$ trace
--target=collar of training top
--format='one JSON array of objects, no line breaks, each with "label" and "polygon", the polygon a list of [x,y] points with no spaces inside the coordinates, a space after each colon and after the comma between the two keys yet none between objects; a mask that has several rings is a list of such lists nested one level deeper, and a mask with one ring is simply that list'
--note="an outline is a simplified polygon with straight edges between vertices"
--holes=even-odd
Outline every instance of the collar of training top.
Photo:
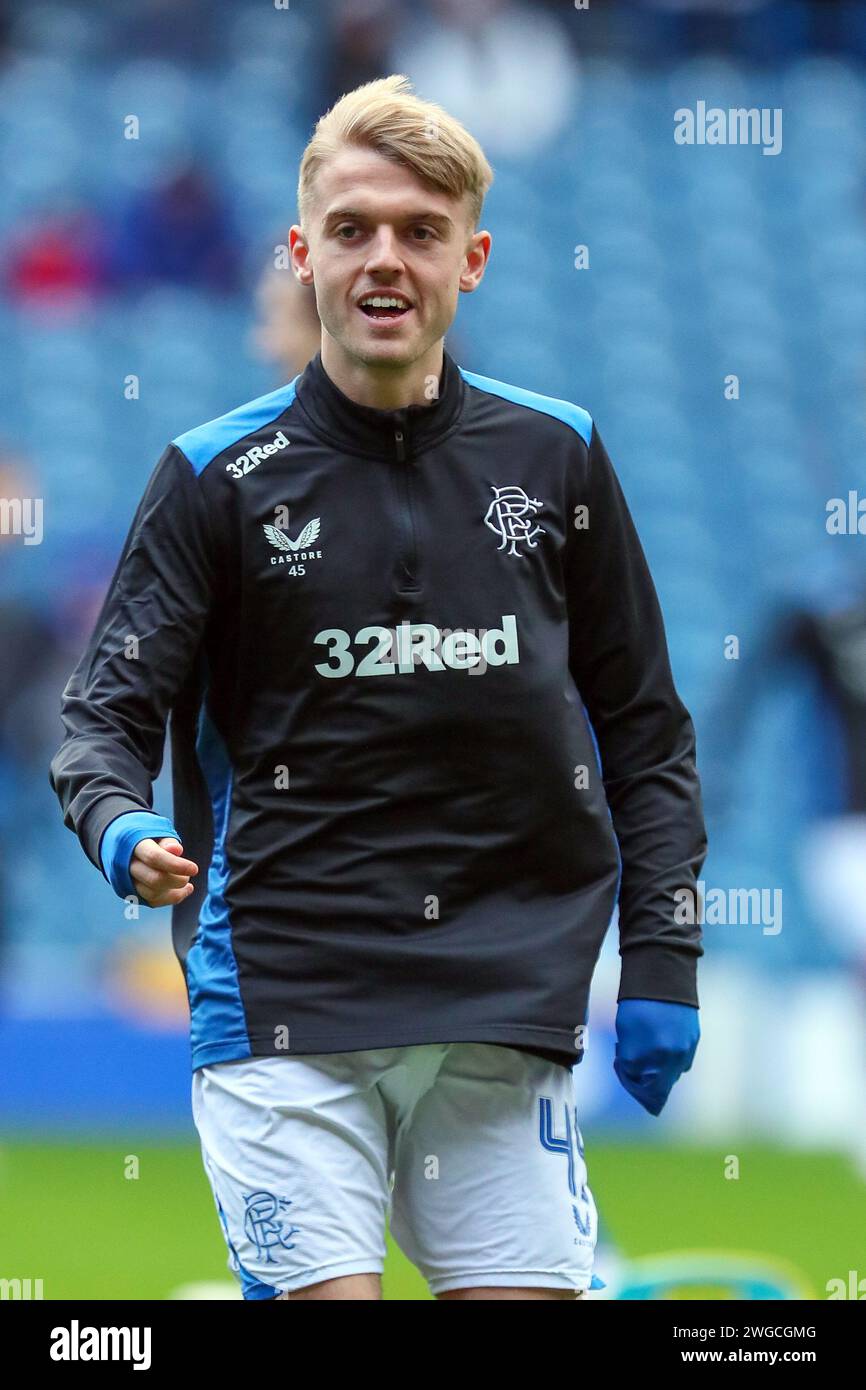
[{"label": "collar of training top", "polygon": [[347,397],[332,381],[323,367],[320,350],[310,361],[301,376],[296,389],[297,401],[317,432],[350,453],[383,457],[408,458],[437,442],[458,425],[464,401],[466,386],[454,359],[443,348],[443,369],[439,383],[439,395],[428,404],[419,404],[392,410],[384,410],[360,404]]}]

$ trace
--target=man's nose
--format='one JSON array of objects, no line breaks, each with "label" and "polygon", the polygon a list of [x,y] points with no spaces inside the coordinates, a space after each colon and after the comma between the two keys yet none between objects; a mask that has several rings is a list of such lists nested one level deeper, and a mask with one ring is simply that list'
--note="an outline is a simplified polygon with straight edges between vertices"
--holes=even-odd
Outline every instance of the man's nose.
[{"label": "man's nose", "polygon": [[377,231],[370,246],[366,266],[367,271],[398,269],[402,267],[402,260],[396,235],[391,227],[381,227]]}]

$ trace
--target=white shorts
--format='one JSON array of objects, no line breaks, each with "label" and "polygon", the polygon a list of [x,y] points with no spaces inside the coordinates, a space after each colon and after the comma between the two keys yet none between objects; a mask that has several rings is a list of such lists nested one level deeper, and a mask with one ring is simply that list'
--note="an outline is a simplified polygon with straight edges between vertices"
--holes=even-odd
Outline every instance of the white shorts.
[{"label": "white shorts", "polygon": [[395,1241],[426,1278],[432,1293],[477,1286],[517,1286],[585,1290],[591,1285],[598,1216],[589,1186],[570,1070],[538,1056],[491,1043],[449,1043],[326,1054],[262,1058],[204,1066],[193,1073],[192,1104],[206,1168],[229,1250],[229,1263],[247,1299],[264,1299],[339,1276],[384,1270],[386,1218]]}]

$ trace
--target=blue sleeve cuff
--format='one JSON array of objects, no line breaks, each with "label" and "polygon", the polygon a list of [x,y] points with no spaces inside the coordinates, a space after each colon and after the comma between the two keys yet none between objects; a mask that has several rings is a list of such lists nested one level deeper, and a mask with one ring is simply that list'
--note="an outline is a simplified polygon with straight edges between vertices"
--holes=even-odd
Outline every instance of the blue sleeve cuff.
[{"label": "blue sleeve cuff", "polygon": [[130,876],[129,867],[135,845],[145,838],[157,839],[169,836],[181,840],[171,820],[155,813],[139,811],[122,814],[109,823],[102,835],[99,852],[104,874],[117,895],[124,898],[137,893]]}]

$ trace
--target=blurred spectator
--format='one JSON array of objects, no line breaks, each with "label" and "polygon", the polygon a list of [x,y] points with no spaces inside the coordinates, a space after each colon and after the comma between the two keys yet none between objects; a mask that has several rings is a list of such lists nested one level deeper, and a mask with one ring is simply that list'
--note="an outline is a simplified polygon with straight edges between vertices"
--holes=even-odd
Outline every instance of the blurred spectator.
[{"label": "blurred spectator", "polygon": [[321,326],[313,287],[300,284],[291,268],[277,269],[270,265],[261,276],[255,292],[257,319],[251,334],[252,347],[258,357],[277,365],[282,381],[291,381],[321,347]]},{"label": "blurred spectator", "polygon": [[380,77],[393,70],[390,57],[395,33],[405,18],[405,10],[392,0],[337,0],[332,16],[323,93],[323,109],[329,107],[343,95],[362,84]]},{"label": "blurred spectator", "polygon": [[12,54],[10,39],[12,27],[11,6],[11,0],[0,0],[0,63],[5,62]]},{"label": "blurred spectator", "polygon": [[118,48],[138,59],[150,57],[199,67],[217,60],[220,50],[220,26],[214,23],[214,7],[211,0],[185,0],[179,5],[176,0],[137,0],[136,4],[123,7],[122,11],[106,16],[113,29],[113,41]]},{"label": "blurred spectator", "polygon": [[17,304],[68,311],[88,303],[96,292],[105,286],[107,275],[106,238],[102,227],[94,213],[84,207],[72,206],[29,221],[13,235],[5,254],[4,280],[10,296]]},{"label": "blurred spectator", "polygon": [[120,284],[168,282],[228,293],[238,288],[240,279],[238,245],[224,196],[207,172],[190,164],[168,172],[163,182],[133,198],[121,216],[114,253],[114,271]]},{"label": "blurred spectator", "polygon": [[665,59],[672,52],[695,54],[711,51],[735,53],[759,61],[776,61],[810,48],[813,26],[816,34],[822,26],[817,19],[818,12],[827,9],[827,0],[818,5],[811,0],[627,0],[627,7],[633,11],[626,21],[636,30],[631,35],[633,51]]},{"label": "blurred spectator", "polygon": [[[18,775],[37,773],[41,780],[60,728],[58,693],[68,675],[69,654],[61,649],[61,642],[49,613],[24,596],[10,593],[3,574],[6,558],[25,543],[22,535],[5,525],[0,530],[0,650],[8,659],[0,662],[0,759]],[[0,501],[42,498],[43,488],[26,459],[5,446],[0,446]],[[72,595],[58,591],[57,602],[68,602]],[[30,552],[36,564],[40,545],[35,545]],[[6,815],[12,807],[0,797]],[[80,643],[81,629],[75,632],[74,642]],[[91,625],[97,613],[89,614]]]},{"label": "blurred spectator", "polygon": [[855,595],[840,594],[836,603],[797,614],[792,625],[792,639],[805,658],[814,664],[840,721],[843,738],[844,790],[838,814],[817,819],[808,830],[802,845],[803,881],[818,919],[840,944],[848,949],[866,972],[866,591]]},{"label": "blurred spectator", "polygon": [[526,156],[542,148],[562,131],[571,113],[577,85],[577,72],[567,30],[549,13],[512,0],[429,0],[416,25],[395,43],[394,70],[408,73],[422,97],[438,102],[469,127],[490,156]]},{"label": "blurred spectator", "polygon": [[837,594],[835,603],[795,614],[792,621],[791,642],[818,670],[824,687],[840,718],[845,742],[845,802],[847,810],[866,816],[866,592],[848,596],[843,591]]},{"label": "blurred spectator", "polygon": [[[27,821],[28,799],[37,785],[41,787],[51,748],[56,742],[59,724],[56,679],[59,674],[53,660],[57,648],[49,625],[34,603],[10,591],[3,572],[7,555],[25,541],[6,519],[15,515],[7,508],[10,502],[40,494],[25,460],[0,446],[0,501],[3,505],[4,524],[0,529],[0,651],[4,659],[0,663],[0,845],[14,845],[21,851],[22,831]],[[10,894],[8,856],[0,853],[0,958],[5,951]],[[37,688],[45,688],[52,685],[49,717],[45,701],[33,699]]]}]

